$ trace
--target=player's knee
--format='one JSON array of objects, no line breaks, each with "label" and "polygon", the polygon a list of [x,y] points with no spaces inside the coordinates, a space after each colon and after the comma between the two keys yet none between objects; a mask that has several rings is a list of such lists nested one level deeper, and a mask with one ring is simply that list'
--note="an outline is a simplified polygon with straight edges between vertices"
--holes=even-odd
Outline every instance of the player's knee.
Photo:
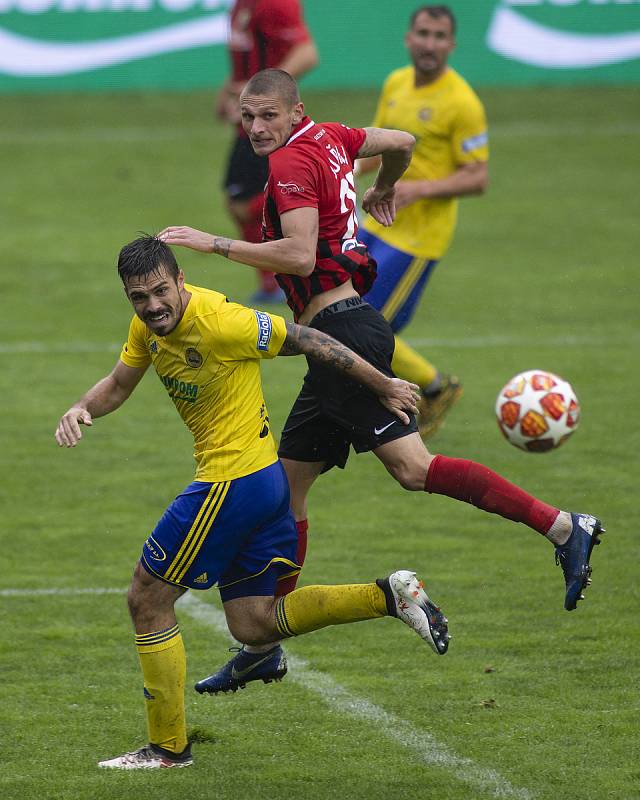
[{"label": "player's knee", "polygon": [[243,201],[231,199],[227,199],[227,210],[236,223],[240,225],[246,223],[250,218],[250,209],[247,201]]},{"label": "player's knee", "polygon": [[387,466],[387,468],[400,485],[406,490],[411,491],[420,491],[424,490],[428,467],[423,460],[406,459]]},{"label": "player's knee", "polygon": [[275,628],[273,621],[273,598],[261,597],[259,598],[246,598],[225,603],[225,611],[228,628],[232,636],[241,643],[251,645],[261,645],[274,640]]}]

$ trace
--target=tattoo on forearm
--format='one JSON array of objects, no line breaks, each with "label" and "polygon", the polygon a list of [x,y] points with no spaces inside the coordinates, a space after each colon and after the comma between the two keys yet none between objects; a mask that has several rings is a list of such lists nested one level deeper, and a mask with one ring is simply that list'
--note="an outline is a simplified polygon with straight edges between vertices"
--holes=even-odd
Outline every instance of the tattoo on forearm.
[{"label": "tattoo on forearm", "polygon": [[279,354],[285,356],[291,355],[304,354],[319,361],[332,365],[338,369],[347,372],[353,369],[357,365],[353,354],[346,347],[336,340],[314,329],[291,323],[287,323],[287,336]]},{"label": "tattoo on forearm", "polygon": [[228,258],[230,248],[233,240],[229,238],[221,237],[215,237],[213,243],[213,252],[221,255]]}]

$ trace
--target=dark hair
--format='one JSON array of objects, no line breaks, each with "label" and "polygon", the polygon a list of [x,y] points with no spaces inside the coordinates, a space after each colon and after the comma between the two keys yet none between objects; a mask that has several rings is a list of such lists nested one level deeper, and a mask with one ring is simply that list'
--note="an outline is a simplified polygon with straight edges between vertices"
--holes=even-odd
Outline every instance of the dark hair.
[{"label": "dark hair", "polygon": [[453,13],[449,7],[445,5],[425,5],[416,9],[411,15],[409,27],[412,28],[414,25],[418,16],[422,13],[426,13],[431,17],[437,19],[444,16],[450,20],[452,34],[456,34],[456,20]]},{"label": "dark hair", "polygon": [[283,100],[291,108],[300,102],[300,96],[297,84],[293,77],[287,71],[271,68],[267,68],[256,73],[249,79],[242,92],[241,97],[250,94],[261,96],[269,96],[274,95]]},{"label": "dark hair", "polygon": [[145,234],[129,243],[122,248],[119,254],[117,267],[119,275],[125,285],[132,277],[146,276],[151,273],[158,272],[163,266],[174,279],[178,278],[179,268],[172,250],[163,242],[153,236]]}]

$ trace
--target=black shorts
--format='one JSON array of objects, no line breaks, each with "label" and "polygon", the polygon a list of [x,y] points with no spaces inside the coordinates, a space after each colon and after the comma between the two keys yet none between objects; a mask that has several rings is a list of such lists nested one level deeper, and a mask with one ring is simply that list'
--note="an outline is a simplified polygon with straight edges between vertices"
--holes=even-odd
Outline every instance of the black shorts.
[{"label": "black shorts", "polygon": [[268,176],[268,158],[256,155],[248,138],[244,136],[236,136],[230,155],[223,187],[229,198],[233,200],[247,200],[254,196],[263,192]]},{"label": "black shorts", "polygon": [[[337,466],[344,469],[351,444],[357,453],[373,450],[384,444],[417,431],[416,418],[411,414],[409,424],[405,425],[379,402],[378,398],[367,388],[345,377],[343,373],[312,360],[308,360],[309,370],[305,376],[302,388],[285,423],[279,446],[279,457],[304,462],[325,461],[323,472]],[[388,323],[378,311],[358,297],[339,301],[323,310],[310,321],[309,325],[335,338],[357,353],[386,375],[393,376],[391,364],[394,348],[394,335]]]}]

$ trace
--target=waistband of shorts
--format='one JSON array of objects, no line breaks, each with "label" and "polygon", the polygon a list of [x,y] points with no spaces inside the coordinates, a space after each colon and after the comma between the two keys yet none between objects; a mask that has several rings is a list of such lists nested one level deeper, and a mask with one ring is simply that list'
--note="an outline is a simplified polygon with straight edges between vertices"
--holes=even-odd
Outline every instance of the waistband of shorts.
[{"label": "waistband of shorts", "polygon": [[360,307],[370,305],[361,297],[357,295],[339,300],[327,306],[316,314],[308,324],[311,327],[323,320],[331,316]]}]

